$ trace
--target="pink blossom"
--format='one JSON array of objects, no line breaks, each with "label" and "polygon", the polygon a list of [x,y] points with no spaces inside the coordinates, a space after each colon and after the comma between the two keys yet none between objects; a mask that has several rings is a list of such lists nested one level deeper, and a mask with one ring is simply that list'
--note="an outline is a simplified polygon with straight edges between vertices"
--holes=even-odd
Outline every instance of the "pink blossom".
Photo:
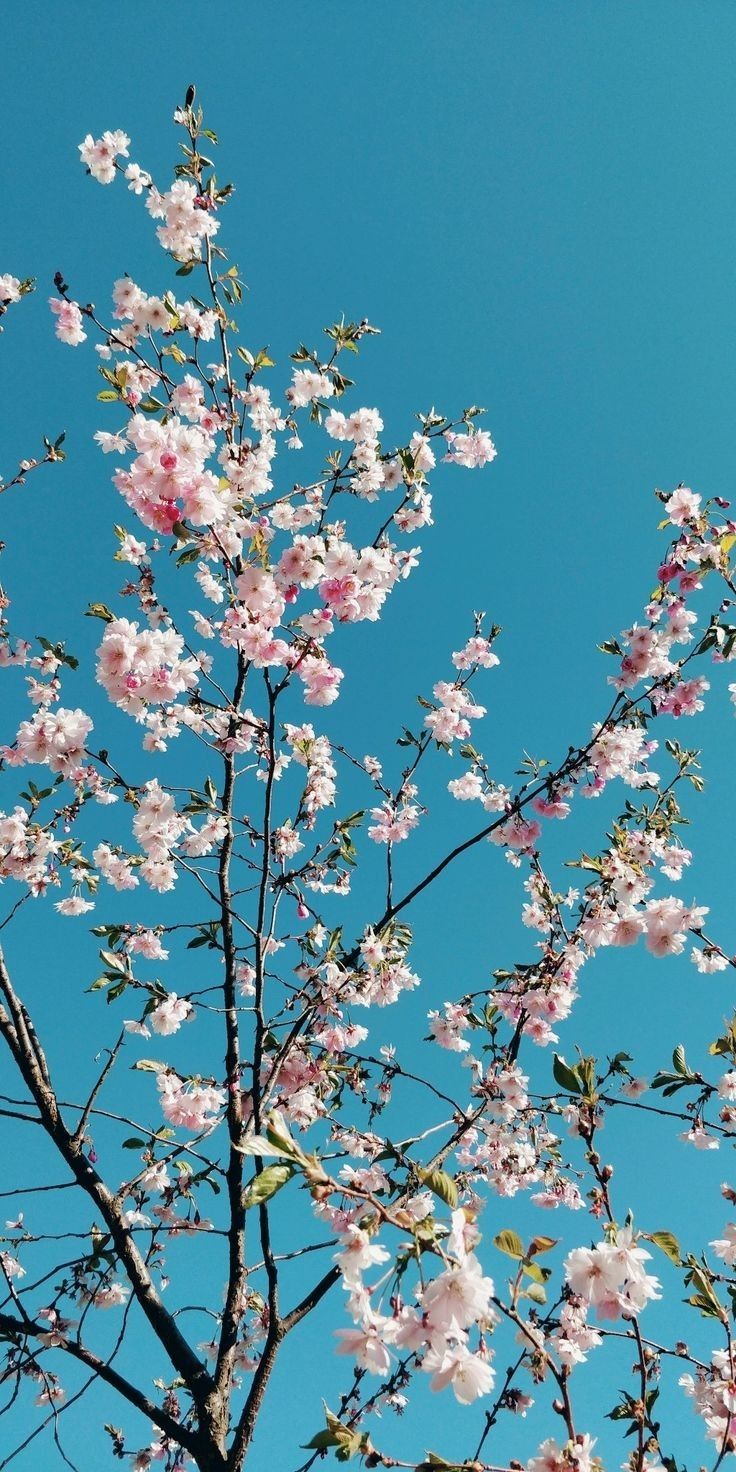
[{"label": "pink blossom", "polygon": [[485,1356],[471,1352],[461,1342],[441,1353],[431,1349],[425,1357],[422,1368],[432,1375],[431,1387],[435,1392],[451,1386],[457,1400],[464,1405],[468,1405],[492,1390],[495,1380],[494,1372]]},{"label": "pink blossom", "polygon": [[678,526],[683,526],[687,523],[697,519],[700,513],[701,498],[686,487],[680,485],[669,497],[667,501],[667,514],[671,522]]},{"label": "pink blossom", "polygon": [[449,447],[445,459],[468,468],[482,467],[497,457],[497,450],[488,431],[473,430],[466,434],[447,433],[445,437]]},{"label": "pink blossom", "polygon": [[161,1035],[170,1036],[177,1032],[183,1022],[191,1018],[193,1014],[191,1003],[172,992],[154,1008],[150,1015],[150,1020],[153,1031]]},{"label": "pink blossom", "polygon": [[0,274],[0,301],[4,304],[14,303],[20,300],[21,294],[21,283],[19,279],[8,273]]},{"label": "pink blossom", "polygon": [[79,345],[86,340],[87,335],[83,329],[83,320],[81,310],[76,302],[53,298],[49,298],[49,304],[57,319],[55,332],[60,341],[68,345],[75,346]]},{"label": "pink blossom", "polygon": [[59,913],[65,916],[76,916],[86,913],[94,909],[94,904],[90,901],[85,901],[82,897],[77,895],[68,897],[56,903],[55,908]]},{"label": "pink blossom", "polygon": [[127,157],[130,140],[124,132],[118,130],[113,132],[107,131],[96,141],[89,133],[79,147],[81,160],[95,179],[102,184],[110,184],[115,176],[115,161],[118,156]]}]

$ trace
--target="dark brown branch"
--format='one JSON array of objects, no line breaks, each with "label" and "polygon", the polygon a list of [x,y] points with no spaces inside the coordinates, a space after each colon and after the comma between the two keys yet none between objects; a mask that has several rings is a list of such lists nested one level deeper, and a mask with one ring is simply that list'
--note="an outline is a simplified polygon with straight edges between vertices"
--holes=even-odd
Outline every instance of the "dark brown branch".
[{"label": "dark brown branch", "polygon": [[[192,1451],[196,1445],[196,1439],[194,1435],[160,1408],[110,1365],[76,1340],[68,1339],[54,1347],[83,1364],[120,1394],[176,1443]],[[0,1331],[19,1343],[28,1338],[42,1340],[49,1332],[49,1324],[38,1324],[28,1317],[16,1318],[12,1315],[0,1312]]]},{"label": "dark brown branch", "polygon": [[[217,1410],[221,1420],[220,1434],[224,1437],[227,1427],[227,1405],[232,1378],[234,1356],[242,1313],[242,1302],[245,1279],[245,1214],[243,1204],[243,1157],[239,1150],[242,1132],[242,1112],[240,1074],[240,1047],[236,987],[236,950],[233,931],[230,880],[230,867],[233,845],[233,806],[235,783],[235,759],[232,751],[224,755],[224,781],[221,804],[227,830],[221,846],[218,873],[224,964],[223,994],[226,1036],[225,1074],[227,1091],[227,1119],[230,1147],[226,1177],[229,1205],[228,1250],[228,1282],[214,1380],[219,1400]],[[237,713],[242,699],[247,668],[240,653],[229,731],[232,736],[237,728]]]},{"label": "dark brown branch", "polygon": [[39,1110],[42,1126],[82,1189],[96,1205],[110,1233],[115,1250],[125,1269],[133,1292],[151,1327],[174,1367],[184,1380],[200,1410],[212,1388],[211,1377],[164,1305],[153,1283],[146,1263],[124,1223],[119,1203],[86,1157],[61,1118],[56,1097],[48,1082],[23,1017],[23,1010],[12,985],[3,954],[0,949],[0,989],[9,1011],[0,1010],[0,1031],[12,1053],[22,1077]]}]

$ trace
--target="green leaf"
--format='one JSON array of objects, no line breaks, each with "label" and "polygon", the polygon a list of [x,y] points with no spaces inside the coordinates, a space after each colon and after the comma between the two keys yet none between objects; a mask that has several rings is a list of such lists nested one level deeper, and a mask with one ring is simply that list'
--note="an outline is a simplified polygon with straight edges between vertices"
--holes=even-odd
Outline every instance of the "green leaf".
[{"label": "green leaf", "polygon": [[339,1444],[339,1438],[335,1433],[329,1430],[321,1430],[306,1443],[302,1445],[302,1449],[316,1450],[320,1451],[328,1449]]},{"label": "green leaf", "polygon": [[266,1124],[266,1136],[271,1145],[276,1147],[279,1152],[288,1158],[297,1159],[303,1159],[303,1155],[291,1134],[287,1124],[279,1110],[273,1110],[268,1117]]},{"label": "green leaf", "polygon": [[541,1305],[547,1303],[547,1296],[544,1287],[534,1281],[524,1289],[524,1296],[536,1304]]},{"label": "green leaf", "polygon": [[367,1438],[367,1433],[353,1432],[339,1438],[335,1454],[338,1461],[348,1461],[364,1449]]},{"label": "green leaf", "polygon": [[525,1261],[523,1265],[523,1273],[537,1283],[542,1284],[547,1281],[551,1274],[551,1269],[541,1267],[535,1262],[531,1262]]},{"label": "green leaf", "polygon": [[689,1257],[688,1261],[689,1271],[685,1280],[688,1286],[692,1286],[698,1291],[686,1301],[693,1306],[697,1307],[705,1317],[713,1317],[724,1320],[725,1312],[714,1290],[706,1269],[701,1269],[696,1259]]},{"label": "green leaf", "polygon": [[711,1299],[699,1294],[693,1294],[686,1300],[689,1305],[698,1308],[703,1317],[722,1319],[722,1313],[716,1309]]},{"label": "green leaf", "polygon": [[607,1418],[616,1421],[632,1418],[632,1405],[631,1398],[622,1391],[620,1392],[624,1399],[613,1408],[611,1412],[607,1413]]},{"label": "green leaf", "polygon": [[582,1093],[582,1084],[576,1069],[567,1064],[565,1060],[559,1055],[555,1054],[553,1062],[553,1074],[556,1081],[566,1092],[577,1094]]},{"label": "green leaf", "polygon": [[434,1194],[453,1210],[458,1206],[459,1196],[458,1188],[453,1178],[441,1169],[424,1169],[420,1168],[418,1172],[420,1180]]},{"label": "green leaf", "polygon": [[334,1447],[337,1460],[348,1461],[356,1454],[368,1448],[368,1434],[355,1431],[344,1425],[325,1407],[327,1428],[317,1434],[305,1445],[305,1449],[321,1451]]},{"label": "green leaf", "polygon": [[97,618],[109,623],[114,620],[114,616],[105,604],[98,602],[91,602],[84,616]]},{"label": "green leaf", "polygon": [[494,1244],[500,1251],[513,1258],[521,1261],[525,1256],[525,1248],[522,1240],[517,1233],[510,1229],[504,1229],[494,1237]]},{"label": "green leaf", "polygon": [[262,1158],[269,1157],[289,1158],[290,1152],[277,1146],[264,1136],[253,1134],[247,1134],[241,1142],[233,1147],[240,1154]]},{"label": "green leaf", "polygon": [[294,1170],[293,1166],[276,1164],[266,1168],[251,1181],[243,1196],[243,1205],[244,1209],[257,1205],[261,1205],[273,1197],[293,1176]]},{"label": "green leaf", "polygon": [[117,953],[101,949],[99,953],[101,958],[110,969],[124,975],[127,975],[127,966],[124,958]]},{"label": "green leaf", "polygon": [[359,810],[338,821],[335,825],[337,829],[344,831],[357,826],[361,821],[365,815],[365,810]]},{"label": "green leaf", "polygon": [[176,557],[176,566],[181,567],[190,564],[196,561],[201,554],[199,545],[195,544],[187,547]]},{"label": "green leaf", "polygon": [[667,1231],[659,1231],[649,1234],[648,1239],[657,1246],[677,1265],[681,1265],[682,1261],[680,1248],[678,1240],[675,1235]]}]

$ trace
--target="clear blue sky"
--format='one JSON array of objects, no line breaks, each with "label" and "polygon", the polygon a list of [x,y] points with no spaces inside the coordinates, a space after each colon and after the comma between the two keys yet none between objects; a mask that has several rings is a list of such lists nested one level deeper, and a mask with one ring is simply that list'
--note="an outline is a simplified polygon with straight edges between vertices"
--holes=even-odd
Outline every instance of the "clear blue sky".
[{"label": "clear blue sky", "polygon": [[[92,351],[71,352],[53,341],[45,299],[60,268],[79,299],[107,303],[111,282],[126,269],[153,292],[167,277],[139,202],[87,180],[75,151],[85,132],[122,127],[133,136],[133,156],[165,181],[177,142],[169,114],[192,80],[221,139],[220,174],[239,187],[223,230],[249,286],[243,341],[269,344],[277,361],[339,314],[367,316],[384,330],[359,359],[360,401],[382,405],[389,439],[401,437],[415,409],[485,404],[500,458],[483,475],[440,474],[423,568],[380,630],[359,631],[364,680],[347,687],[335,721],[362,720],[364,749],[377,751],[414,712],[413,697],[443,675],[476,607],[504,626],[502,664],[483,689],[491,712],[480,744],[499,778],[508,781],[524,748],[553,758],[584,737],[606,698],[607,662],[594,646],[638,617],[660,552],[654,489],[683,481],[704,494],[733,494],[735,154],[734,66],[736,11],[729,0],[439,3],[193,4],[33,7],[6,0],[4,213],[0,269],[39,278],[39,295],[9,322],[0,362],[4,411],[1,465],[6,474],[43,433],[69,429],[67,465],[3,505],[2,532],[19,627],[67,639],[78,653],[91,650],[100,630],[75,612],[111,590],[107,525],[120,514],[91,434],[102,424]],[[617,951],[591,965],[563,1043],[626,1049],[645,1073],[664,1061],[685,1032],[707,1042],[729,1009],[729,979],[697,977],[686,959],[664,963]],[[494,849],[458,869],[416,914],[422,998],[405,1023],[528,952],[517,881]],[[617,1148],[617,1200],[649,1229],[671,1227],[693,1248],[719,1233],[724,1219],[716,1187],[730,1172],[727,1155],[697,1156],[664,1133],[624,1136],[610,1125]],[[684,887],[713,909],[713,931],[733,951],[733,721],[723,678],[715,677],[710,713],[685,735],[704,748],[708,793],[692,805],[696,859]],[[80,996],[96,954],[79,921],[48,924],[48,942],[63,947],[64,964],[42,965],[37,920],[30,915],[14,944],[16,961],[50,1017],[60,1064],[99,1014]],[[341,1369],[316,1373],[317,1338],[278,1381],[254,1465],[296,1466],[293,1445],[318,1429],[320,1392],[343,1382]],[[433,1401],[434,1429],[383,1422],[387,1449],[407,1456],[427,1445],[467,1456],[475,1439],[453,1407]],[[618,1382],[596,1387],[594,1367],[581,1392],[588,1427],[615,1468],[625,1453],[603,1416]],[[678,1391],[667,1397],[678,1457],[696,1466],[705,1452],[698,1423]],[[428,799],[437,818],[427,854],[468,821],[442,797],[449,769],[440,765]],[[108,1456],[96,1422],[69,1414],[69,1438],[85,1472]],[[531,1455],[534,1430],[515,1422],[491,1449],[497,1457]],[[603,814],[589,812],[564,834],[569,849],[597,832]],[[672,1309],[653,1306],[646,1327],[667,1337]],[[511,1217],[492,1203],[487,1213],[487,1238]],[[682,1292],[663,1259],[662,1273],[675,1306]],[[113,715],[114,732],[134,749],[135,736]],[[25,1472],[38,1465],[38,1448],[16,1464]]]}]

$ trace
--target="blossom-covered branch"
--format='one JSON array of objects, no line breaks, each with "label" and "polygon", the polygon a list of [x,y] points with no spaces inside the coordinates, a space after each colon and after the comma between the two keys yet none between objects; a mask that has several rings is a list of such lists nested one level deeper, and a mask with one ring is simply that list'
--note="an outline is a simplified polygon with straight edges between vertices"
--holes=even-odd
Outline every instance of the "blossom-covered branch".
[{"label": "blossom-covered branch", "polygon": [[[83,140],[80,159],[100,184],[125,183],[149,216],[174,272],[154,291],[126,276],[113,283],[110,317],[57,275],[51,305],[57,338],[73,348],[94,341],[101,376],[100,413],[113,416],[95,435],[124,508],[112,543],[125,583],[98,591],[86,612],[101,623],[94,675],[108,702],[138,726],[141,750],[118,749],[108,705],[73,696],[78,667],[64,622],[36,645],[10,627],[10,600],[3,598],[0,655],[8,680],[25,678],[26,715],[4,732],[0,872],[10,891],[0,969],[0,1028],[14,1083],[2,1102],[5,1127],[38,1130],[66,1179],[47,1188],[54,1206],[18,1186],[1,1248],[0,1324],[9,1407],[31,1394],[63,1454],[61,1412],[92,1385],[119,1396],[121,1427],[103,1419],[112,1455],[134,1467],[242,1472],[268,1404],[284,1344],[314,1331],[318,1307],[334,1304],[336,1350],[351,1362],[348,1387],[318,1425],[296,1429],[294,1464],[359,1457],[369,1466],[500,1470],[493,1439],[504,1422],[519,1429],[518,1467],[534,1472],[598,1472],[601,1427],[583,1424],[576,1368],[624,1340],[635,1356],[631,1381],[607,1415],[625,1431],[628,1472],[674,1472],[680,1449],[658,1415],[659,1373],[676,1359],[718,1466],[736,1447],[734,1334],[736,1223],[726,1222],[709,1255],[638,1217],[617,1195],[600,1133],[609,1114],[635,1111],[701,1149],[717,1149],[736,1124],[736,1022],[695,1066],[683,1046],[649,1082],[623,1050],[575,1056],[568,1028],[584,969],[603,948],[643,944],[655,964],[689,946],[699,974],[733,966],[727,945],[706,933],[707,906],[674,893],[692,858],[680,831],[703,783],[696,751],[679,743],[674,722],[699,714],[710,688],[703,665],[729,663],[736,652],[730,506],[681,486],[659,494],[668,542],[640,623],[601,646],[615,666],[600,720],[552,762],[525,756],[512,785],[476,746],[502,630],[475,614],[461,649],[437,653],[437,683],[419,696],[422,722],[378,756],[332,736],[328,710],[361,673],[338,665],[353,624],[376,622],[421,562],[417,533],[432,534],[434,477],[491,465],[497,453],[479,408],[419,414],[399,445],[385,441],[382,411],[356,400],[347,367],[377,330],[365,319],[332,323],[322,350],[298,344],[284,384],[266,348],[245,348],[236,335],[243,280],[223,248],[220,225],[233,189],[218,182],[211,154],[218,143],[191,91],[174,116],[184,141],[170,187],[159,187],[119,130]],[[465,856],[496,868],[500,852],[521,876],[520,921],[534,939],[529,961],[496,968],[434,1006],[413,1002],[412,905]],[[46,1054],[47,1008],[35,1011],[11,920],[48,899],[66,924],[91,915],[101,962],[88,987],[104,1005],[94,1060],[81,1039],[69,1080],[55,1077]],[[466,1445],[449,1461],[419,1440],[415,1462],[392,1454],[388,1410],[400,1413],[424,1385],[455,1400],[468,1424]],[[664,1286],[652,1268],[658,1250],[667,1289],[718,1330],[710,1356],[659,1341],[647,1322]],[[598,850],[568,849],[579,887],[563,887],[545,853],[545,833],[585,799],[603,812]],[[434,824],[427,795],[448,762],[447,787],[468,825],[430,864],[422,840]],[[516,1197],[555,1214],[557,1237],[505,1224]],[[375,1034],[398,1003],[404,1053]],[[26,294],[29,283],[0,275],[0,312]],[[454,1055],[439,1075],[420,1046]],[[123,1320],[110,1352],[103,1311]],[[64,458],[59,438],[34,466]]]}]

